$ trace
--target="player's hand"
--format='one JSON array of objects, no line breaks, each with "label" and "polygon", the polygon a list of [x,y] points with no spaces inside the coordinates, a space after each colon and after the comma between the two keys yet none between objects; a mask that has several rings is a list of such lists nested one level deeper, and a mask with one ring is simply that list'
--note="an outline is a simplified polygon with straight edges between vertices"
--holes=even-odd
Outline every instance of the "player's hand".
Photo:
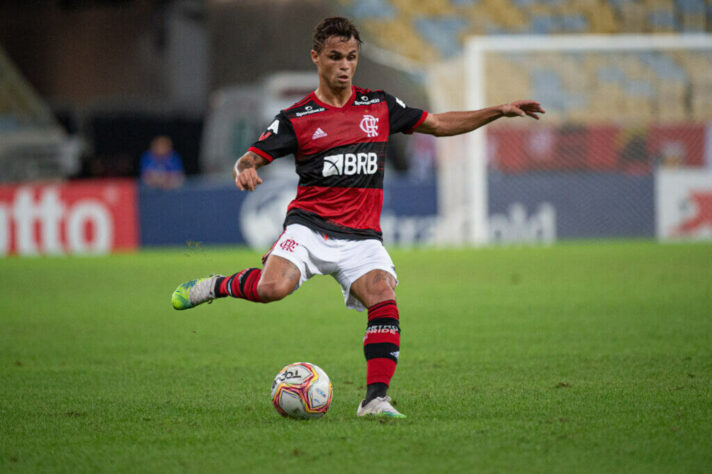
[{"label": "player's hand", "polygon": [[236,186],[242,191],[254,191],[258,185],[262,184],[262,179],[258,176],[257,171],[253,168],[248,168],[238,173],[236,169],[233,169],[233,175],[235,179]]},{"label": "player's hand", "polygon": [[519,100],[501,106],[501,110],[504,116],[508,117],[527,116],[538,120],[539,118],[538,114],[544,114],[545,110],[541,107],[540,103],[532,100]]}]

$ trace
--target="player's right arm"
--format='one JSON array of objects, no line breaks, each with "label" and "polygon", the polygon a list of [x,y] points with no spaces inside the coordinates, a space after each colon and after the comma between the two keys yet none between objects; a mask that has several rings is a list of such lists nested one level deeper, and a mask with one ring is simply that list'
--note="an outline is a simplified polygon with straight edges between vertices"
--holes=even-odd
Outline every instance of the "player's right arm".
[{"label": "player's right arm", "polygon": [[244,155],[238,159],[233,168],[233,176],[237,187],[242,191],[246,190],[253,191],[263,182],[257,173],[257,169],[271,162],[275,159],[286,155],[296,153],[298,146],[298,142],[292,126],[284,112],[280,112],[273,121],[260,136],[257,142],[253,143]]},{"label": "player's right arm", "polygon": [[237,160],[233,168],[233,176],[237,187],[242,191],[254,191],[258,185],[262,183],[262,179],[257,175],[257,170],[269,162],[264,158],[251,151],[247,151],[242,157]]}]

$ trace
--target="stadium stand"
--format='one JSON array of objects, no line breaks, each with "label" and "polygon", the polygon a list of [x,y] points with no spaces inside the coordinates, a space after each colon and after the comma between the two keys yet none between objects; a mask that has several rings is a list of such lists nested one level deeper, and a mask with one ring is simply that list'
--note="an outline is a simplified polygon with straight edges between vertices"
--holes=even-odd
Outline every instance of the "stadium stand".
[{"label": "stadium stand", "polygon": [[[555,34],[676,33],[696,33],[712,31],[712,1],[698,0],[432,0],[425,2],[413,2],[409,0],[340,0],[340,4],[345,11],[374,33],[374,39],[383,47],[397,46],[392,43],[393,35],[389,33],[391,23],[400,18],[406,22],[407,26],[399,25],[399,29],[411,31],[417,35],[422,42],[434,44],[440,57],[447,57],[457,52],[463,42],[455,40],[471,35],[496,34]],[[403,48],[410,52],[409,57],[416,60],[423,60],[412,48]]]},{"label": "stadium stand", "polygon": [[[358,19],[362,24],[378,23],[377,27],[369,28],[377,32],[375,39],[382,46],[390,45],[385,20],[393,21],[397,18],[404,19],[416,35],[425,43],[434,43],[442,56],[452,55],[460,44],[453,39],[475,34],[554,34],[577,33],[605,34],[616,33],[696,33],[712,31],[712,1],[698,0],[433,0],[425,2],[412,2],[408,0],[341,0],[341,4],[347,13]],[[414,51],[413,59],[419,59]]]},{"label": "stadium stand", "polygon": [[[712,32],[712,0],[434,0],[423,2],[404,0],[340,0],[345,13],[354,15],[364,27],[368,40],[407,58],[424,64],[453,57],[462,51],[465,38],[474,35],[622,34],[684,34]],[[487,97],[492,102],[500,102],[509,97],[530,93],[548,105],[550,121],[568,120],[594,122],[610,119],[612,113],[622,120],[670,122],[684,119],[707,120],[712,119],[712,62],[708,54],[655,51],[640,53],[631,52],[614,61],[604,54],[587,53],[583,58],[558,54],[530,59],[516,55],[504,55],[488,64],[488,77],[494,77],[499,87]]]},{"label": "stadium stand", "polygon": [[548,104],[548,120],[556,122],[560,120],[597,122],[606,119],[623,119],[665,122],[677,121],[692,117],[697,120],[709,120],[712,91],[712,63],[708,54],[683,52],[631,52],[613,57],[604,53],[590,53],[578,56],[563,54],[538,54],[535,58],[519,54],[503,54],[488,63],[488,77],[496,77],[498,86],[487,99],[490,103],[500,103],[514,96],[529,94]]},{"label": "stadium stand", "polygon": [[65,135],[55,120],[47,106],[25,81],[0,46],[0,170],[0,182],[53,178],[66,175],[74,171],[76,165],[74,157],[67,154],[69,149]]},{"label": "stadium stand", "polygon": [[52,123],[51,115],[48,110],[37,98],[22,80],[18,72],[12,65],[4,52],[0,48],[0,131],[8,131],[35,126],[47,125]]}]

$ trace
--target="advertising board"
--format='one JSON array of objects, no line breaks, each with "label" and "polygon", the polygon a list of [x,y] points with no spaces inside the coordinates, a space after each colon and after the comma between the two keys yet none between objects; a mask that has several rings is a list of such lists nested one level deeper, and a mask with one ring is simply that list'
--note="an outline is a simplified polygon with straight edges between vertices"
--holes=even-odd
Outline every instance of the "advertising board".
[{"label": "advertising board", "polygon": [[632,175],[617,173],[542,173],[518,175],[491,173],[489,179],[489,243],[548,243],[561,239],[615,238],[632,237],[655,237],[654,175]]},{"label": "advertising board", "polygon": [[[267,250],[280,234],[288,204],[296,195],[297,179],[292,178],[274,178],[267,180],[254,192],[239,192],[232,182],[221,182],[193,180],[188,182],[179,190],[165,191],[141,187],[139,191],[141,239],[141,244],[146,246],[207,244],[247,245],[258,250]],[[437,222],[437,195],[435,182],[415,183],[406,180],[392,179],[385,184],[383,215],[381,224],[385,243],[409,246],[435,243],[435,229]]]},{"label": "advertising board", "polygon": [[136,185],[133,179],[51,183],[40,183],[0,186],[0,255],[24,255],[105,254],[115,251],[135,249],[138,244]]},{"label": "advertising board", "polygon": [[712,171],[690,170],[661,170],[657,172],[656,181],[657,237],[662,240],[707,240],[712,239]]}]

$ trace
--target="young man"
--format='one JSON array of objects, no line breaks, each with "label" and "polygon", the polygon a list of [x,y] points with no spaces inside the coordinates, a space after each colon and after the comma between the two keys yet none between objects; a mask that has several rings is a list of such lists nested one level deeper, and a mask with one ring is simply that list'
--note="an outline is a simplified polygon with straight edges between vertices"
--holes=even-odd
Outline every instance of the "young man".
[{"label": "young man", "polygon": [[249,268],[227,277],[219,275],[190,281],[179,286],[172,295],[172,303],[175,309],[187,309],[216,298],[229,296],[264,303],[283,299],[315,274],[330,274],[340,283],[347,307],[369,312],[364,347],[367,364],[367,393],[357,410],[357,415],[404,417],[391,404],[386,392],[398,360],[400,341],[399,315],[394,292],[397,282],[393,262],[382,244],[380,225],[387,142],[391,134],[416,132],[444,136],[466,133],[501,117],[529,116],[536,119],[544,111],[536,101],[524,100],[474,111],[433,114],[407,106],[399,99],[383,91],[362,89],[352,85],[361,43],[358,30],[344,17],[325,18],[315,29],[311,56],[319,76],[319,88],[293,106],[280,112],[262,135],[235,164],[233,175],[238,189],[252,191],[262,182],[256,170],[282,156],[294,153],[299,182],[296,198],[289,205],[282,235],[263,259],[264,269]]}]

